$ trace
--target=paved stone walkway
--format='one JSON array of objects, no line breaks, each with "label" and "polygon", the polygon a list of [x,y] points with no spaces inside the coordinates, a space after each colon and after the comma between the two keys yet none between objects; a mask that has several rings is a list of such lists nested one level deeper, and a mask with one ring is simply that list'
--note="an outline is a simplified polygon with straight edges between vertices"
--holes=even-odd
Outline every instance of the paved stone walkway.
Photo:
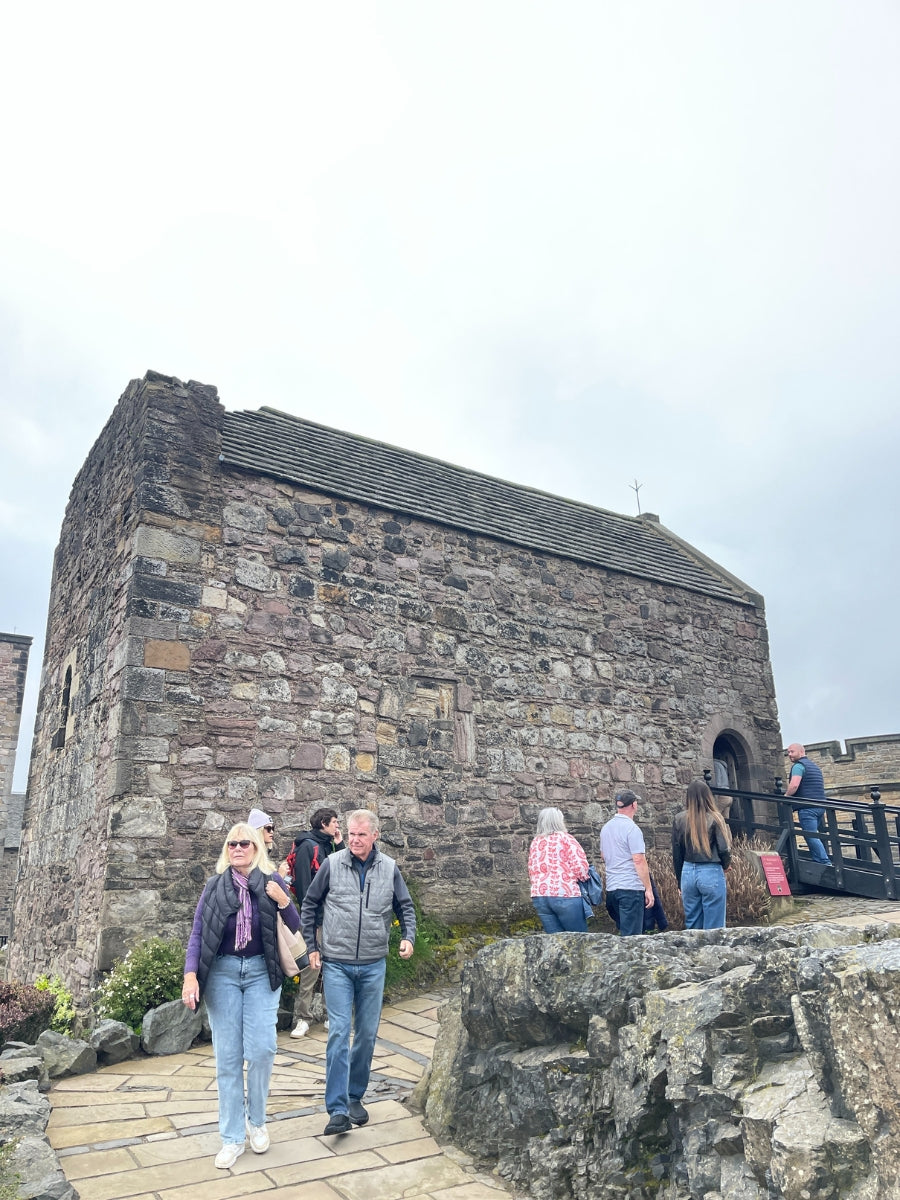
[{"label": "paved stone walkway", "polygon": [[212,1160],[219,1147],[214,1061],[208,1043],[178,1055],[137,1059],[57,1082],[51,1092],[52,1113],[47,1133],[67,1176],[83,1200],[229,1200],[233,1197],[265,1196],[277,1200],[507,1200],[510,1194],[498,1179],[478,1173],[463,1152],[438,1145],[402,1103],[429,1062],[437,1030],[437,1010],[445,995],[433,992],[384,1008],[366,1103],[371,1121],[345,1136],[324,1138],[324,1078],[326,1033],[315,1025],[306,1038],[295,1041],[281,1032],[268,1105],[271,1149],[262,1156],[247,1150],[230,1171],[216,1170]]},{"label": "paved stone walkway", "polygon": [[[263,1195],[278,1200],[509,1200],[510,1194],[500,1180],[477,1172],[465,1153],[433,1141],[418,1118],[402,1104],[430,1059],[437,1030],[437,1011],[446,994],[434,992],[384,1008],[367,1102],[371,1122],[342,1137],[324,1138],[324,1031],[317,1025],[299,1042],[281,1032],[269,1103],[270,1151],[258,1157],[248,1149],[229,1172],[215,1169],[212,1159],[219,1147],[214,1062],[209,1044],[175,1056],[141,1058],[55,1083],[51,1093],[52,1112],[48,1133],[68,1178],[84,1200],[225,1200]],[[818,894],[797,897],[790,909],[775,918],[775,925],[829,920],[857,926],[879,921],[900,923],[900,903]]]},{"label": "paved stone walkway", "polygon": [[787,911],[774,915],[772,925],[793,925],[810,922],[832,922],[860,926],[873,922],[900,922],[900,901],[877,900],[839,894],[811,893],[794,897]]}]

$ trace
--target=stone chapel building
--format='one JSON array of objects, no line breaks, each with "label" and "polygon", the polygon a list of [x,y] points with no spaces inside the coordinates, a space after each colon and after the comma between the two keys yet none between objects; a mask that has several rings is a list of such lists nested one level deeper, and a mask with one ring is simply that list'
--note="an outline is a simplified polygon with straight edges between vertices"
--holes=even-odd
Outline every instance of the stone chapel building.
[{"label": "stone chapel building", "polygon": [[56,555],[16,898],[10,967],[21,978],[52,967],[81,994],[138,938],[150,932],[184,935],[227,828],[257,804],[276,818],[281,851],[318,805],[378,810],[383,848],[398,859],[425,907],[457,921],[502,918],[528,906],[526,854],[539,808],[558,805],[591,855],[615,789],[632,784],[646,800],[640,815],[649,840],[665,844],[686,784],[719,758],[738,784],[768,791],[781,766],[781,746],[762,598],[650,517],[624,517],[273,411],[225,412],[214,388],[151,373],[129,385],[75,481]]}]

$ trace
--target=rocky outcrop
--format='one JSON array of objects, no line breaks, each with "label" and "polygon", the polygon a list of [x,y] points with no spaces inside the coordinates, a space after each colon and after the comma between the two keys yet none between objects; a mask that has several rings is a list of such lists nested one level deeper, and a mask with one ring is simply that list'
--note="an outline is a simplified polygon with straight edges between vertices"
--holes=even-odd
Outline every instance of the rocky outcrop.
[{"label": "rocky outcrop", "polygon": [[55,1152],[45,1134],[51,1111],[50,1101],[41,1093],[50,1089],[50,1079],[92,1071],[97,1066],[97,1051],[87,1043],[45,1029],[35,1045],[20,1043],[8,1043],[0,1057],[0,1146],[10,1144],[8,1160],[5,1165],[7,1178],[16,1181],[16,1196],[22,1200],[78,1200],[78,1193],[66,1179]]},{"label": "rocky outcrop", "polygon": [[538,1200],[611,1200],[617,1198],[667,1200],[889,1200],[900,1176],[900,950],[896,926],[858,929],[822,925],[782,929],[738,929],[623,939],[604,935],[559,934],[499,943],[480,952],[464,971],[459,1000],[445,1008],[425,1107],[434,1134],[450,1138]]}]

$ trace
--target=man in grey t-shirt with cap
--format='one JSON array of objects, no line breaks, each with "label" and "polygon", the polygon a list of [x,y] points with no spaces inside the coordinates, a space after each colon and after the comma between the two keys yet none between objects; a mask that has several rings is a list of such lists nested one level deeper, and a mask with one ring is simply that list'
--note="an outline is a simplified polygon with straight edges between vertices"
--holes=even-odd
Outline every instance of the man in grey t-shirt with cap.
[{"label": "man in grey t-shirt with cap", "polygon": [[606,908],[623,937],[643,933],[643,909],[653,907],[654,900],[648,865],[646,861],[644,837],[634,820],[639,797],[632,790],[624,790],[615,796],[616,815],[602,827],[600,838],[601,853],[606,867]]}]

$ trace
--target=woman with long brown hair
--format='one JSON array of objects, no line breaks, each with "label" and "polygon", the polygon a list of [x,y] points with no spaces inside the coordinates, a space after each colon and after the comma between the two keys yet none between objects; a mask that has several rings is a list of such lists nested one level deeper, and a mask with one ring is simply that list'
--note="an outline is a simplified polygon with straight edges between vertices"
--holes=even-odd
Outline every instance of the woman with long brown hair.
[{"label": "woman with long brown hair", "polygon": [[731,862],[731,835],[724,818],[717,808],[709,786],[704,782],[696,779],[687,788],[685,810],[676,815],[672,835],[673,865],[683,901],[686,929],[705,929],[724,928],[726,921],[726,886],[724,874]]}]

